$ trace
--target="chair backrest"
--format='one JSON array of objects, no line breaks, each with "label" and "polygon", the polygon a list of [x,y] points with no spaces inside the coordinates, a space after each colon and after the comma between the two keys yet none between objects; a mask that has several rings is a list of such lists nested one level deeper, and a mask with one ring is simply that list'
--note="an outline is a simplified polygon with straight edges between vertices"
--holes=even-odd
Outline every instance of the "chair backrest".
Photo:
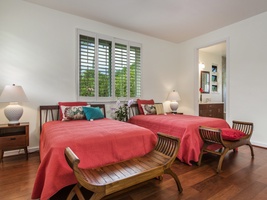
[{"label": "chair backrest", "polygon": [[168,135],[161,133],[157,133],[158,137],[158,140],[154,150],[155,150],[169,157],[171,157],[170,158],[166,164],[165,162],[165,167],[168,168],[170,167],[176,158],[178,153],[178,151],[180,147],[180,139],[176,137],[169,135]]},{"label": "chair backrest", "polygon": [[222,144],[223,142],[221,135],[221,130],[216,128],[213,128],[202,126],[199,127],[199,132],[202,139],[204,141],[212,143]]},{"label": "chair backrest", "polygon": [[235,121],[233,121],[233,123],[232,128],[235,129],[239,130],[245,133],[246,135],[251,136],[253,131],[253,125],[254,127],[253,123],[249,122]]}]

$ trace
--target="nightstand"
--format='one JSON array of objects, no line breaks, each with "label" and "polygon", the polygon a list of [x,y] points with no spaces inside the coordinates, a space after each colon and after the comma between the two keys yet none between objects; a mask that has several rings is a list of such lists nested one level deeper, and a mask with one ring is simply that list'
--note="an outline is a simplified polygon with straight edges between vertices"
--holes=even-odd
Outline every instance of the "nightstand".
[{"label": "nightstand", "polygon": [[2,161],[4,153],[4,151],[19,149],[24,149],[27,161],[28,159],[28,153],[27,146],[29,146],[29,123],[27,122],[23,123],[18,124],[20,125],[12,125],[4,124],[0,124],[0,162]]}]

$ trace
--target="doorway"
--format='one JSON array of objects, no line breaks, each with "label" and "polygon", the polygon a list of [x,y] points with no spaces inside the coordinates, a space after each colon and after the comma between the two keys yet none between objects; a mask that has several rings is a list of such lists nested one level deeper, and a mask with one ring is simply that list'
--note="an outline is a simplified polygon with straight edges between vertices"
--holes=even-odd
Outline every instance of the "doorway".
[{"label": "doorway", "polygon": [[204,93],[200,95],[201,97],[201,103],[223,103],[224,110],[223,111],[224,119],[226,119],[227,107],[228,107],[227,102],[227,73],[227,41],[224,41],[204,47],[198,49],[198,68],[199,74],[198,89],[202,88],[203,83],[201,77],[203,71],[210,73],[209,88],[210,88],[208,93]]}]

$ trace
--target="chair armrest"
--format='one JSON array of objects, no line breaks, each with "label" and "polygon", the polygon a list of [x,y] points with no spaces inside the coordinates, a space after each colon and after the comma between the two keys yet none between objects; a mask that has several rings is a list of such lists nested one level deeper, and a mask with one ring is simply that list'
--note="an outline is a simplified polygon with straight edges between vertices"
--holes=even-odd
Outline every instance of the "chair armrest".
[{"label": "chair armrest", "polygon": [[206,127],[204,126],[200,126],[199,128],[199,132],[202,139],[204,141],[212,143],[223,144],[223,140],[221,134],[221,130],[217,128]]}]

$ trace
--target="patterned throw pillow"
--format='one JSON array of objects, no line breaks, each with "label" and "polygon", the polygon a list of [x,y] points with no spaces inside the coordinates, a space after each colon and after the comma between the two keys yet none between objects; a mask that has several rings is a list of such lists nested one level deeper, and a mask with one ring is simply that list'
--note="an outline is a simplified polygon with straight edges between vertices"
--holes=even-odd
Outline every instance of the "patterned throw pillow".
[{"label": "patterned throw pillow", "polygon": [[153,99],[149,100],[145,100],[137,99],[138,108],[140,116],[141,115],[145,114],[144,113],[144,112],[141,105],[144,104],[154,104],[154,100]]},{"label": "patterned throw pillow", "polygon": [[62,111],[63,115],[62,121],[78,120],[85,119],[85,115],[83,111],[83,107],[81,106],[61,106]]},{"label": "patterned throw pillow", "polygon": [[143,111],[145,115],[152,115],[156,114],[156,109],[154,105],[155,104],[141,104]]},{"label": "patterned throw pillow", "polygon": [[62,106],[68,107],[73,106],[87,106],[88,103],[86,102],[58,102],[58,104],[60,109],[59,116],[61,121],[63,119],[64,111],[62,108]]}]

